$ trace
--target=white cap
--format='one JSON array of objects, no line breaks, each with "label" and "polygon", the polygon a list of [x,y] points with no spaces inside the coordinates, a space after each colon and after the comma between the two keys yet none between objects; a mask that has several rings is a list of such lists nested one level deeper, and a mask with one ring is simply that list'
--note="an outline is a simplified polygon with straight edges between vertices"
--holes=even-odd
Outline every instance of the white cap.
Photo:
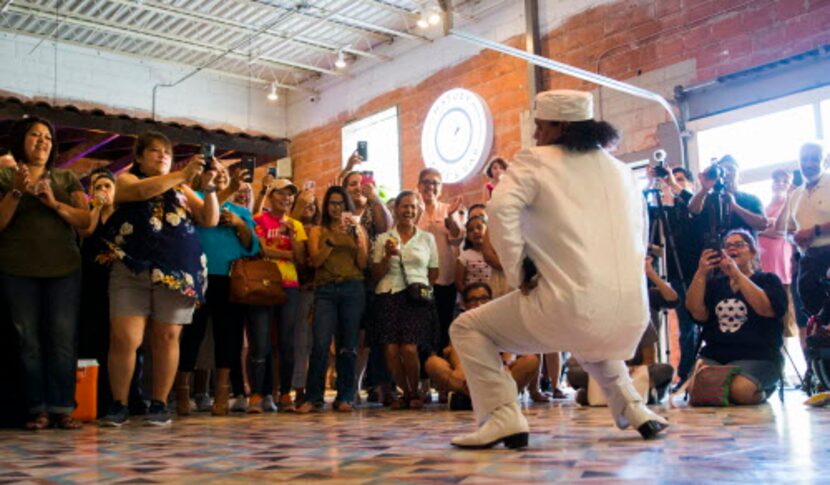
[{"label": "white cap", "polygon": [[593,120],[593,97],[591,93],[582,91],[561,89],[542,92],[535,96],[533,110],[535,119],[550,121],[561,121],[572,122]]}]

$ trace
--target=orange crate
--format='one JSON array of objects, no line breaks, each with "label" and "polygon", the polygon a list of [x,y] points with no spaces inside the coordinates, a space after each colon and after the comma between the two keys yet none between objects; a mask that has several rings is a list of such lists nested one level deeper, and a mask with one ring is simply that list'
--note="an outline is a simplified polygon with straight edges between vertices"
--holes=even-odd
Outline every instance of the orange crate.
[{"label": "orange crate", "polygon": [[97,417],[97,386],[99,366],[98,362],[94,359],[82,359],[78,361],[78,366],[76,372],[76,385],[75,398],[77,405],[76,409],[72,412],[72,417],[80,421],[94,421]]}]

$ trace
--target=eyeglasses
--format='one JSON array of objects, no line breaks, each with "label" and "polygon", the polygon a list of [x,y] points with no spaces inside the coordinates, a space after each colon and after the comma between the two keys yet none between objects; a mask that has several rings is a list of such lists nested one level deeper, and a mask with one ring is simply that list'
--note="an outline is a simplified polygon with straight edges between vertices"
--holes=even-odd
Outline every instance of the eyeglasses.
[{"label": "eyeglasses", "polygon": [[748,242],[743,241],[739,241],[741,242],[728,243],[724,244],[724,249],[728,250],[731,249],[741,249],[749,246]]},{"label": "eyeglasses", "polygon": [[493,300],[489,297],[479,297],[477,298],[469,298],[464,300],[465,304],[481,303],[485,303],[490,301]]}]

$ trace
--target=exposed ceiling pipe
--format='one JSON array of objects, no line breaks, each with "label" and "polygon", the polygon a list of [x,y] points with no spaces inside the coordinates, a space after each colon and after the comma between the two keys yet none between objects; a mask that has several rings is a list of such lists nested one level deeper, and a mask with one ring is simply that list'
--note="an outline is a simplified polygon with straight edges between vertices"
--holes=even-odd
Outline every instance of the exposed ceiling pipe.
[{"label": "exposed ceiling pipe", "polygon": [[[448,32],[452,36],[473,44],[525,60],[535,65],[618,91],[627,94],[657,103],[668,113],[676,128],[682,144],[684,130],[676,115],[672,106],[666,99],[657,93],[641,88],[637,86],[591,72],[563,63],[527,52],[465,32],[453,29]],[[681,152],[681,162],[683,166],[687,166],[684,154]]]}]

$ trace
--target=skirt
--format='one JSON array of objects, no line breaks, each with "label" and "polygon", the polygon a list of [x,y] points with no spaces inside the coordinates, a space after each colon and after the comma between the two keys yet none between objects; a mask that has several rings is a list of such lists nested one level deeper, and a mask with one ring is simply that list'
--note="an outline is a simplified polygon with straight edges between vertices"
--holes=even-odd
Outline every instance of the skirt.
[{"label": "skirt", "polygon": [[368,329],[368,335],[372,344],[416,344],[424,350],[433,351],[438,347],[437,339],[440,332],[435,304],[421,305],[410,302],[405,291],[395,293],[384,293],[375,295],[373,317]]}]

